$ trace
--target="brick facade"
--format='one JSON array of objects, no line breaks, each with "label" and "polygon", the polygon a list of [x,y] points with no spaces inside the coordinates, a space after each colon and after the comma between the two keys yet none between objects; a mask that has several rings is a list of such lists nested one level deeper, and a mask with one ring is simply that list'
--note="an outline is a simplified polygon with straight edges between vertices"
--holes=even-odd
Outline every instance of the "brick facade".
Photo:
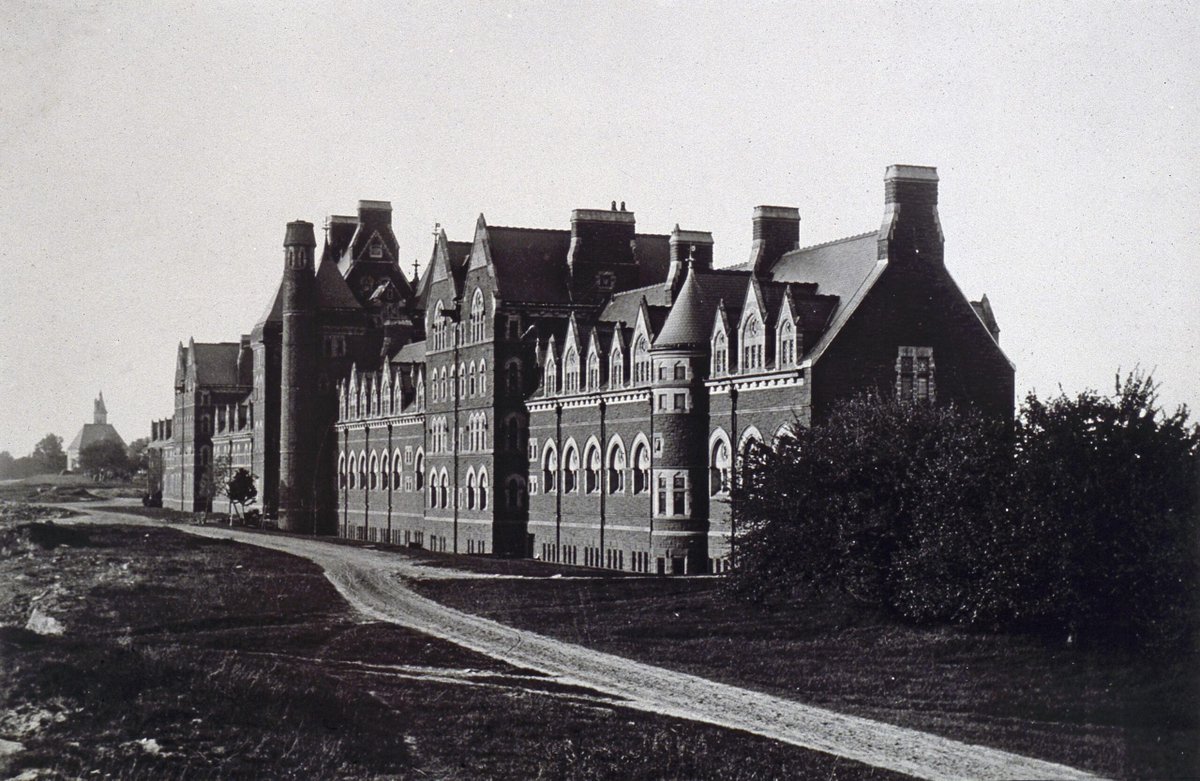
[{"label": "brick facade", "polygon": [[[965,299],[945,268],[934,169],[897,165],[888,169],[881,230],[799,249],[799,213],[788,207],[757,207],[749,262],[714,270],[712,236],[699,230],[640,235],[625,208],[574,211],[569,231],[490,227],[480,216],[471,242],[451,242],[439,230],[425,275],[411,284],[398,269],[387,204],[365,201],[358,218],[331,217],[321,267],[290,278],[316,284],[307,316],[278,317],[279,301],[238,350],[252,366],[243,389],[188,384],[191,363],[213,355],[181,346],[183,374],[173,425],[160,425],[165,498],[174,506],[195,505],[196,477],[213,451],[226,452],[253,466],[270,511],[280,511],[280,432],[298,431],[292,450],[304,456],[313,530],[352,538],[452,552],[524,556],[572,564],[663,574],[719,571],[728,566],[732,533],[729,500],[738,452],[750,438],[770,443],[788,424],[811,425],[839,399],[868,390],[909,399],[977,405],[990,415],[1012,416],[1013,366],[1000,350],[990,303]],[[234,430],[203,433],[208,407],[199,401],[236,407]],[[312,351],[289,364],[287,346],[307,344]]]}]

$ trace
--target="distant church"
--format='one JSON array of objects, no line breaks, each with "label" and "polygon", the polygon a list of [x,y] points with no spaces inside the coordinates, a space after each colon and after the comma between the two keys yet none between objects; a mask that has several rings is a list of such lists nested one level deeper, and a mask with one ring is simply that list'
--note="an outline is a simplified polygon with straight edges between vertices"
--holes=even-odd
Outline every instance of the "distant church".
[{"label": "distant church", "polygon": [[480,215],[471,241],[452,241],[439,229],[423,278],[404,276],[387,202],[360,201],[357,216],[330,216],[318,260],[312,223],[290,222],[285,233],[283,278],[260,321],[237,342],[178,346],[173,417],[152,423],[152,448],[161,455],[164,505],[189,510],[208,507],[206,479],[216,458],[257,474],[264,509],[289,530],[467,553],[492,553],[638,572],[687,573],[720,571],[728,566],[731,526],[728,500],[737,454],[751,439],[769,443],[793,422],[818,422],[838,400],[869,390],[907,400],[973,405],[991,415],[1012,417],[1015,368],[999,348],[999,329],[987,299],[968,301],[945,268],[935,168],[895,165],[887,169],[882,225],[875,231],[801,248],[798,209],[756,206],[749,258],[735,267],[715,268],[712,234],[676,227],[668,234],[640,234],[626,205],[572,211],[569,229],[491,227]]},{"label": "distant church", "polygon": [[107,411],[101,391],[94,402],[93,422],[84,424],[67,449],[69,471],[77,471],[79,467],[79,457],[82,450],[93,443],[105,440],[112,440],[119,443],[124,448],[125,442],[113,426],[107,422]]}]

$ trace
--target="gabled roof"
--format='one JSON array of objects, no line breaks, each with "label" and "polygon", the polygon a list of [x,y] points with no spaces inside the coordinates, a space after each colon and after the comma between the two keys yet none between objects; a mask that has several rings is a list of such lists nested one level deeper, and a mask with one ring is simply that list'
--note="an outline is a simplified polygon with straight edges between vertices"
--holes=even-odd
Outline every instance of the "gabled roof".
[{"label": "gabled roof", "polygon": [[663,283],[659,282],[648,286],[614,294],[599,315],[598,319],[603,322],[622,322],[631,326],[635,323],[643,300],[648,306],[661,307],[669,304],[669,292]]},{"label": "gabled roof", "polygon": [[93,443],[106,440],[113,440],[125,446],[125,442],[111,424],[103,423],[85,423],[67,448],[70,452],[77,452]]},{"label": "gabled roof", "polygon": [[418,342],[412,342],[401,347],[392,359],[392,363],[425,364],[426,341],[420,341]]},{"label": "gabled roof", "polygon": [[240,386],[237,368],[240,343],[192,343],[189,359],[189,368],[194,368],[196,385],[201,386]]},{"label": "gabled roof", "polygon": [[360,310],[361,306],[339,271],[335,262],[328,258],[323,258],[316,272],[316,288],[318,309]]},{"label": "gabled roof", "polygon": [[568,282],[566,261],[571,239],[570,231],[564,230],[536,229],[501,226],[487,226],[486,231],[491,261],[496,273],[498,293],[504,300],[530,303],[561,304],[570,303],[571,299]]},{"label": "gabled roof", "polygon": [[848,320],[887,266],[887,261],[878,259],[878,233],[874,231],[830,242],[799,249],[784,254],[769,270],[772,280],[778,282],[816,283],[816,292],[821,295],[838,297],[838,302],[829,327],[809,352],[810,360],[816,360]]}]

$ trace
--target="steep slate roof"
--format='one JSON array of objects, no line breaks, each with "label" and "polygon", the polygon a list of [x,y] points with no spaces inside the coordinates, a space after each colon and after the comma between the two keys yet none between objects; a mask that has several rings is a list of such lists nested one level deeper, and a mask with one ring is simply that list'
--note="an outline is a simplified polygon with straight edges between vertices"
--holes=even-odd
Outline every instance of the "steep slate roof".
[{"label": "steep slate roof", "polygon": [[361,306],[355,297],[338,269],[335,261],[330,258],[323,258],[316,272],[316,282],[317,304],[319,309],[360,310]]},{"label": "steep slate roof", "polygon": [[426,342],[424,341],[412,342],[405,345],[398,351],[392,359],[392,363],[403,363],[422,364],[426,362],[425,354]]},{"label": "steep slate roof", "polygon": [[830,325],[810,351],[810,360],[816,360],[845,324],[885,269],[888,262],[878,259],[878,233],[874,231],[785,253],[770,269],[771,278],[777,282],[799,282],[816,283],[818,295],[837,296],[838,304]]},{"label": "steep slate roof", "polygon": [[85,423],[67,448],[71,452],[77,452],[91,444],[105,440],[113,440],[125,446],[125,442],[111,424],[103,423]]},{"label": "steep slate roof", "polygon": [[505,300],[533,303],[556,304],[570,303],[571,299],[568,282],[566,261],[571,239],[570,231],[560,230],[519,228],[502,226],[487,226],[487,235],[492,263],[496,271],[498,291]]},{"label": "steep slate roof", "polygon": [[638,266],[638,285],[647,285],[665,282],[670,262],[670,239],[669,235],[651,234],[635,234],[636,249],[635,256]]},{"label": "steep slate roof", "polygon": [[622,322],[631,327],[636,321],[643,297],[649,307],[661,307],[669,305],[669,291],[661,281],[656,284],[621,292],[614,294],[599,315],[598,320],[602,322]]},{"label": "steep slate roof", "polygon": [[667,318],[654,342],[654,348],[706,346],[711,336],[711,329],[719,303],[723,300],[744,297],[749,274],[726,271],[698,271],[689,264],[689,270]]},{"label": "steep slate roof", "polygon": [[201,386],[235,386],[240,385],[237,368],[240,343],[195,343],[192,359],[196,369],[196,383]]}]

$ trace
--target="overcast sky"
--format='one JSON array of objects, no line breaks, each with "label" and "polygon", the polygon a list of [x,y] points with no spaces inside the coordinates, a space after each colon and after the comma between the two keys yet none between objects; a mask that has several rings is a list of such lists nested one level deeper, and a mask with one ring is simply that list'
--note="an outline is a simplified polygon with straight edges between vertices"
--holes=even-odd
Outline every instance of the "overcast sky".
[{"label": "overcast sky", "polygon": [[479,212],[492,224],[568,228],[570,210],[624,200],[644,232],[668,233],[673,225],[714,232],[718,266],[746,260],[754,204],[799,206],[804,245],[876,229],[882,220],[883,173],[890,162],[938,166],[947,265],[969,297],[989,294],[1002,329],[1001,345],[1016,364],[1018,394],[1110,388],[1117,369],[1153,368],[1165,402],[1200,406],[1200,210],[1197,131],[1200,126],[1200,5],[985,3],[981,4],[491,3],[474,6],[321,3],[284,9],[253,3],[48,3],[0,0],[0,373],[0,448],[23,456],[46,431],[72,439],[103,388],[111,420],[127,441],[148,434],[150,419],[170,415],[175,351],[179,341],[231,341],[252,330],[280,276],[285,223],[353,212],[359,198],[391,200],[405,268],[428,257],[435,221],[455,240],[469,240]]}]

